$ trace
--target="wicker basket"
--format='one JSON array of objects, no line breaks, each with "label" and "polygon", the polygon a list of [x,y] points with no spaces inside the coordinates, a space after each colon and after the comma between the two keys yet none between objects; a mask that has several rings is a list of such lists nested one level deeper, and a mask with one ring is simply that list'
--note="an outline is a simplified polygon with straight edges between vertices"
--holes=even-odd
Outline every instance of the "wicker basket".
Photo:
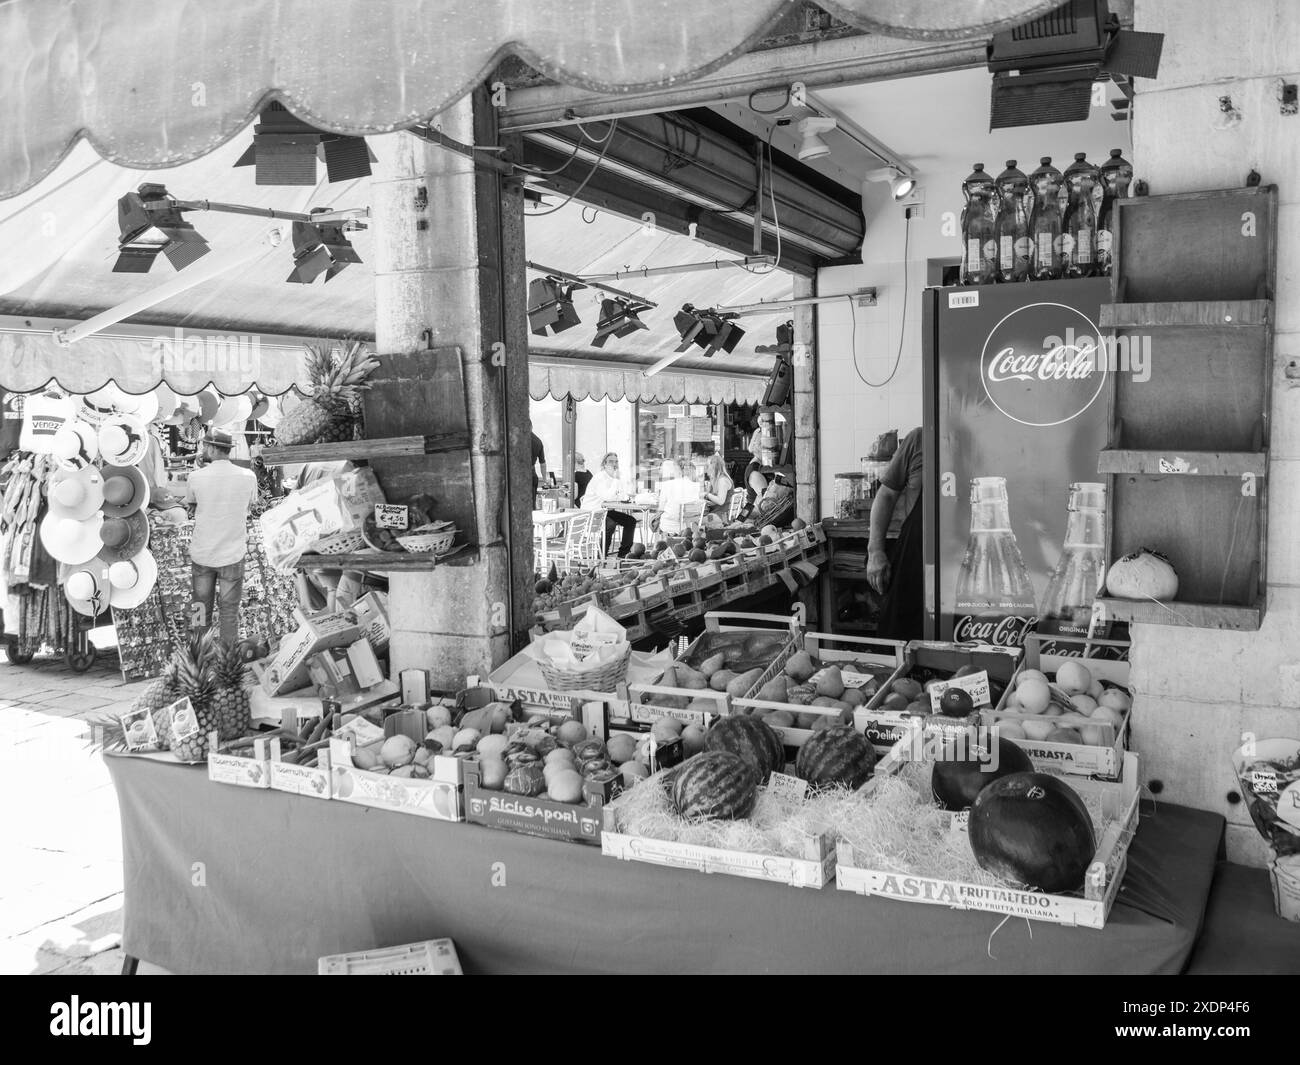
[{"label": "wicker basket", "polygon": [[628,644],[622,655],[595,669],[582,671],[556,668],[539,660],[538,665],[550,691],[584,690],[605,693],[613,692],[618,684],[626,680],[632,646]]},{"label": "wicker basket", "polygon": [[359,532],[351,533],[344,533],[340,532],[321,538],[314,544],[312,549],[314,553],[330,555],[356,552],[365,548],[365,541]]},{"label": "wicker basket", "polygon": [[451,549],[458,531],[453,528],[439,528],[433,531],[418,529],[405,533],[396,535],[396,539],[406,551],[413,553],[422,553],[429,552],[440,555]]}]

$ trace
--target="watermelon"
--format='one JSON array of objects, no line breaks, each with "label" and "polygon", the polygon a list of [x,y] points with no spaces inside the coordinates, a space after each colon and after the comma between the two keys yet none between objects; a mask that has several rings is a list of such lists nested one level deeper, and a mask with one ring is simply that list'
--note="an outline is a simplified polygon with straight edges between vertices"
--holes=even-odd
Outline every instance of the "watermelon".
[{"label": "watermelon", "polygon": [[833,726],[815,732],[799,750],[796,762],[796,774],[815,788],[837,785],[856,790],[871,777],[876,760],[876,752],[866,737],[850,726]]},{"label": "watermelon", "polygon": [[758,782],[754,768],[738,755],[724,751],[707,751],[689,760],[677,769],[673,785],[673,803],[680,817],[691,819],[716,819],[731,820],[746,817],[753,809],[757,800]]},{"label": "watermelon", "polygon": [[1078,794],[1058,777],[1036,772],[1022,772],[1003,777],[981,789],[971,808],[968,829],[972,850],[980,867],[1017,886],[1048,892],[1078,891],[1097,850],[1091,818]]},{"label": "watermelon", "polygon": [[785,763],[784,745],[778,734],[760,718],[749,716],[722,717],[705,736],[705,751],[723,751],[735,754],[751,765],[759,783],[765,783],[773,770],[783,770]]},{"label": "watermelon", "polygon": [[961,745],[949,739],[945,744],[940,758],[934,762],[931,777],[931,789],[936,802],[945,810],[956,811],[969,808],[981,790],[990,783],[1013,773],[1033,772],[1032,762],[1022,749],[1008,739],[998,738],[997,761],[993,762],[990,749],[975,742],[973,737]]},{"label": "watermelon", "polygon": [[503,783],[504,790],[511,793],[527,796],[537,796],[546,791],[546,779],[542,765],[535,761],[510,768]]}]

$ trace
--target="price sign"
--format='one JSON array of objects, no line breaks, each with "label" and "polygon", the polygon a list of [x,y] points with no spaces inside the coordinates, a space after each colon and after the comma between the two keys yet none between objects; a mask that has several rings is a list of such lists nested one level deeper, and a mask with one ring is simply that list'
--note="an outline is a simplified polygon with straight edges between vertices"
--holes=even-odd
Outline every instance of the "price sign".
[{"label": "price sign", "polygon": [[409,521],[407,507],[403,505],[381,504],[375,504],[374,510],[375,524],[379,528],[407,530]]},{"label": "price sign", "polygon": [[967,837],[969,833],[969,823],[970,811],[967,809],[953,813],[951,819],[949,827],[949,837]]},{"label": "price sign", "polygon": [[807,790],[807,782],[797,777],[777,772],[771,772],[767,786],[767,790],[769,794],[778,799],[795,802],[801,802],[806,798]]},{"label": "price sign", "polygon": [[670,548],[664,550],[658,554],[658,560],[674,564],[678,561],[678,557],[673,550]]},{"label": "price sign", "polygon": [[991,706],[991,697],[987,671],[981,671],[958,678],[934,683],[929,692],[932,709],[936,712],[940,711],[942,694],[950,688],[958,688],[964,690],[970,695],[972,702],[976,708]]},{"label": "price sign", "polygon": [[1278,777],[1275,771],[1270,769],[1253,769],[1250,775],[1251,788],[1258,795],[1268,794],[1273,795],[1277,794],[1279,787]]},{"label": "price sign", "polygon": [[864,687],[875,679],[873,675],[861,673],[846,669],[841,672],[842,682],[847,689],[851,689]]}]

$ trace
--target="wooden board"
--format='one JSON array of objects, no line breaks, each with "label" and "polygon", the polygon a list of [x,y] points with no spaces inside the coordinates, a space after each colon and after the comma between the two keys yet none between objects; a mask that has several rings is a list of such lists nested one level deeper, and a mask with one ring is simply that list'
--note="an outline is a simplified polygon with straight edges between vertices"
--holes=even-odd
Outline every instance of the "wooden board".
[{"label": "wooden board", "polygon": [[[1156,474],[1178,472],[1190,476],[1240,476],[1246,473],[1261,479],[1266,475],[1268,459],[1267,451],[1226,452],[1190,451],[1168,448],[1161,450],[1106,449],[1099,452],[1098,473],[1133,473]],[[1176,466],[1175,470],[1167,469],[1167,465]],[[1187,469],[1177,469],[1184,464]]]},{"label": "wooden board", "polygon": [[1119,447],[1138,449],[1182,448],[1211,451],[1251,451],[1261,448],[1262,424],[1267,408],[1268,353],[1271,349],[1269,330],[1216,327],[1167,327],[1144,335],[1126,329],[1117,333],[1121,364],[1126,343],[1130,367],[1139,366],[1138,358],[1145,358],[1145,373],[1126,372],[1122,365],[1113,375],[1118,413],[1123,422]]},{"label": "wooden board", "polygon": [[1187,602],[1179,600],[1163,604],[1152,602],[1101,597],[1096,601],[1100,604],[1105,621],[1189,626],[1200,628],[1247,631],[1258,631],[1265,610],[1262,598],[1247,606],[1225,606]]},{"label": "wooden board", "polygon": [[1242,481],[1236,477],[1193,477],[1177,474],[1160,475],[1122,474],[1114,476],[1115,494],[1113,507],[1112,556],[1116,558],[1145,546],[1168,556],[1179,577],[1178,599],[1214,605],[1253,605],[1259,593],[1259,574],[1262,566],[1260,516],[1264,501],[1265,483],[1256,485],[1257,496],[1244,495]]},{"label": "wooden board", "polygon": [[1116,302],[1132,302],[1272,299],[1276,231],[1277,191],[1274,185],[1209,192],[1126,199],[1116,203]]},{"label": "wooden board", "polygon": [[265,448],[261,457],[266,465],[273,466],[312,462],[328,462],[402,456],[410,456],[469,450],[469,433],[463,432],[371,439],[344,442]]},{"label": "wooden board", "polygon": [[[363,394],[366,430],[369,437],[468,436],[469,429],[461,351],[457,346],[377,356],[382,365],[375,375],[373,388]],[[466,537],[476,537],[478,526],[469,451],[456,452],[378,457],[369,460],[390,502],[401,504],[418,494],[427,493],[437,500],[436,517],[453,521]]]},{"label": "wooden board", "polygon": [[1271,300],[1247,300],[1219,301],[1195,301],[1106,304],[1101,306],[1099,324],[1104,328],[1190,326],[1213,326],[1229,328],[1249,328],[1266,326],[1272,319],[1273,305]]},{"label": "wooden board", "polygon": [[328,555],[304,554],[296,565],[301,569],[318,570],[350,569],[376,572],[428,570],[444,566],[466,566],[475,564],[478,560],[478,550],[467,545],[459,545],[446,554],[438,556],[428,552],[389,552],[373,550]]}]

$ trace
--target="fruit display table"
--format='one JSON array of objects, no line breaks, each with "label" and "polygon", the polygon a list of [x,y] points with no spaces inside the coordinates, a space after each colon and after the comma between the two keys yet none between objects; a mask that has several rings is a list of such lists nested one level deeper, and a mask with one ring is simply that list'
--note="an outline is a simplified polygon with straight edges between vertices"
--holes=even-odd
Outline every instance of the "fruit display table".
[{"label": "fruit display table", "polygon": [[1162,803],[1144,814],[1129,855],[1127,878],[1104,931],[1034,922],[1031,938],[1027,922],[990,915],[860,896],[832,889],[801,890],[759,881],[620,862],[594,848],[269,791],[210,783],[204,768],[110,754],[106,760],[118,794],[122,822],[125,883],[124,952],[179,973],[314,973],[322,955],[452,937],[466,973],[1174,973],[1184,970],[1201,928],[1224,828],[1223,817]]}]

